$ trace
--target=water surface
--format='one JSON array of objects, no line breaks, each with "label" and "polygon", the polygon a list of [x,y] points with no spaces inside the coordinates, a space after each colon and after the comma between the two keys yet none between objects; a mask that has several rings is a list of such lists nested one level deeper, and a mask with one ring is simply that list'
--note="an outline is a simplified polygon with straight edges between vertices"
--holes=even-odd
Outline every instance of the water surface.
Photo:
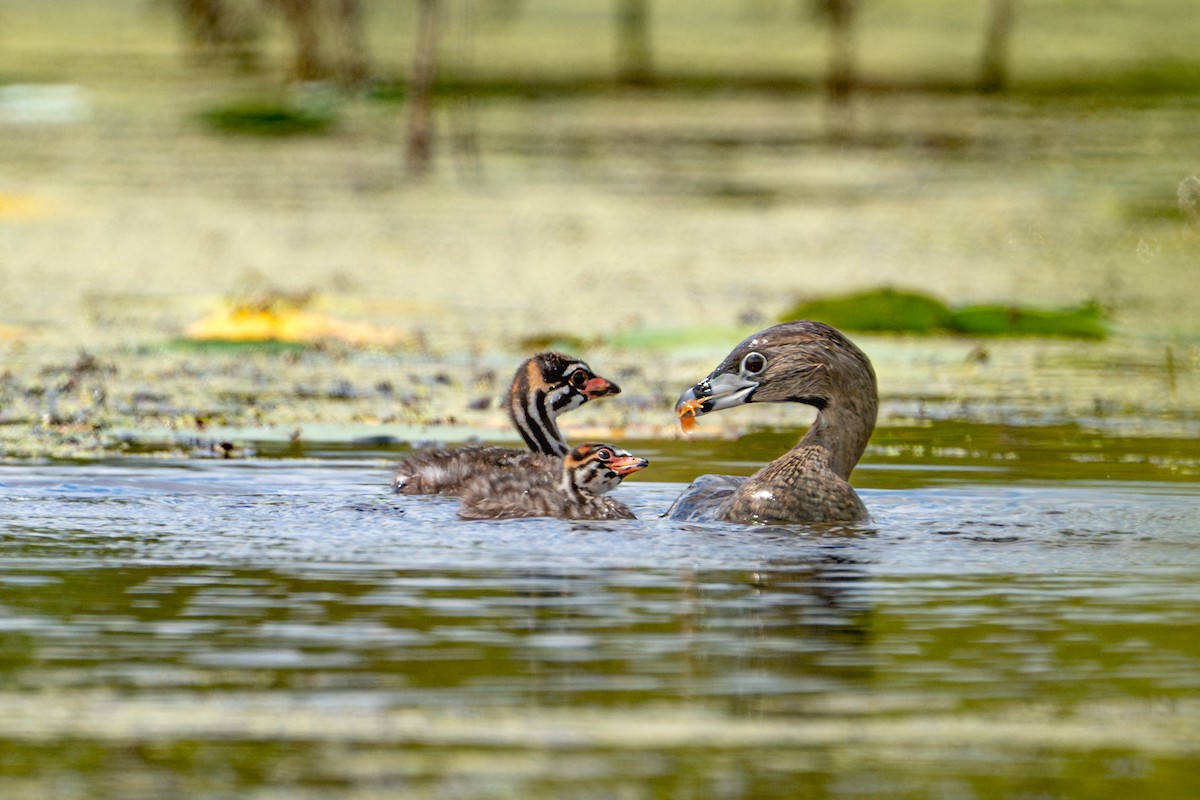
[{"label": "water surface", "polygon": [[5,797],[791,797],[986,797],[1191,796],[1200,759],[1200,497],[1193,482],[1014,479],[953,464],[866,465],[863,489],[875,522],[862,528],[761,528],[676,523],[658,518],[682,485],[630,481],[618,491],[640,516],[638,522],[461,522],[452,500],[388,495],[386,460],[334,454],[305,460],[195,461],[127,460],[0,467],[0,793]]}]

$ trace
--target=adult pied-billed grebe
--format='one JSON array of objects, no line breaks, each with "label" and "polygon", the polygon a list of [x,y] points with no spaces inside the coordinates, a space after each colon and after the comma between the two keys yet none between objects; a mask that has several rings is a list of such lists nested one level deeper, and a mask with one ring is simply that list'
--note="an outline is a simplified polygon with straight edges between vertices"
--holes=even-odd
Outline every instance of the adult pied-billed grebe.
[{"label": "adult pied-billed grebe", "polygon": [[847,480],[865,449],[875,424],[878,405],[877,383],[870,361],[851,341],[834,328],[819,322],[799,321],[780,324],[753,335],[737,346],[709,376],[682,394],[675,409],[686,432],[698,416],[752,402],[797,402],[815,407],[819,411],[810,429],[795,447],[748,478],[711,475],[701,476],[678,498],[667,513],[670,518],[685,520],[721,520],[743,523],[839,522],[868,519],[866,508]]},{"label": "adult pied-billed grebe", "polygon": [[457,495],[468,478],[492,471],[540,469],[557,475],[561,458],[570,450],[555,421],[559,414],[577,408],[589,400],[618,394],[621,390],[616,384],[596,374],[582,360],[554,352],[542,352],[526,360],[516,371],[507,398],[507,409],[510,419],[530,450],[523,451],[493,446],[471,446],[453,449],[438,448],[420,452],[401,460],[391,483],[396,493]]},{"label": "adult pied-billed grebe", "polygon": [[580,445],[561,459],[561,470],[556,479],[544,471],[517,472],[493,472],[469,481],[460,496],[459,516],[466,519],[497,519],[543,517],[583,520],[635,519],[634,515],[627,506],[604,495],[617,487],[625,476],[645,468],[648,461],[606,443],[586,443]]}]

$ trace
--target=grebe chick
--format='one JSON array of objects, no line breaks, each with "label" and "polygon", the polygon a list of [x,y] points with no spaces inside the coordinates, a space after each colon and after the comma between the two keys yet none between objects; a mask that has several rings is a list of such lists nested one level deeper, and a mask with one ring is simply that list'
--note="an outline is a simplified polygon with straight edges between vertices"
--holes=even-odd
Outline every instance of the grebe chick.
[{"label": "grebe chick", "polygon": [[755,334],[738,345],[709,376],[682,394],[675,409],[685,430],[689,430],[697,416],[755,402],[790,402],[811,405],[819,411],[811,427],[795,447],[748,478],[708,475],[699,477],[675,502],[666,515],[679,520],[720,520],[743,523],[790,523],[855,521],[869,519],[867,509],[847,480],[865,449],[876,422],[878,403],[876,378],[868,357],[839,331],[823,323],[808,321],[782,323]]},{"label": "grebe chick", "polygon": [[592,443],[581,444],[561,459],[561,470],[556,480],[544,471],[518,472],[494,472],[469,481],[461,494],[459,516],[465,519],[498,519],[542,517],[582,520],[635,519],[634,515],[627,506],[605,495],[617,487],[625,476],[645,468],[649,460],[632,455],[610,444]]},{"label": "grebe chick", "polygon": [[511,421],[529,449],[524,451],[494,446],[473,446],[424,450],[401,460],[391,483],[396,493],[458,495],[467,479],[481,474],[510,470],[545,470],[556,475],[562,458],[570,450],[555,421],[559,414],[577,408],[592,399],[620,394],[620,387],[603,377],[596,375],[584,361],[555,352],[542,352],[524,361],[516,371],[507,396],[507,411]]}]

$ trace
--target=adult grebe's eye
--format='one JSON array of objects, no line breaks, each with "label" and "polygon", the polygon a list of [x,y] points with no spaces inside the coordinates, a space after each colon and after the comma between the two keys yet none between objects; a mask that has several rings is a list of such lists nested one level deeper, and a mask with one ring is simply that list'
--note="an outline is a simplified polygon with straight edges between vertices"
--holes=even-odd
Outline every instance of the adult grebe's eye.
[{"label": "adult grebe's eye", "polygon": [[741,369],[743,373],[752,375],[760,373],[766,368],[767,362],[765,357],[761,354],[757,352],[751,352],[744,357],[741,364]]},{"label": "adult grebe's eye", "polygon": [[612,452],[605,448],[600,448],[596,453],[596,457],[599,461],[604,462],[609,462],[612,458]]},{"label": "adult grebe's eye", "polygon": [[569,377],[569,381],[575,388],[581,388],[589,381],[589,376],[585,369],[576,369]]}]

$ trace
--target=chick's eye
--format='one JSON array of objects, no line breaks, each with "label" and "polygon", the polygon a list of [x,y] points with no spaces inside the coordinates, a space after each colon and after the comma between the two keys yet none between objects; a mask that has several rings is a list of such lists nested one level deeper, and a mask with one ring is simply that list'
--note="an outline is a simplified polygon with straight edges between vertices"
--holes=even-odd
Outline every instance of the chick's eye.
[{"label": "chick's eye", "polygon": [[569,377],[569,381],[574,387],[581,388],[586,384],[589,378],[588,374],[583,369],[576,369]]},{"label": "chick's eye", "polygon": [[765,357],[761,354],[756,352],[752,352],[745,356],[742,362],[742,371],[748,374],[757,374],[761,372],[765,369],[767,362]]},{"label": "chick's eye", "polygon": [[603,462],[607,462],[611,460],[612,456],[612,452],[607,449],[599,449],[596,454],[597,459]]}]

